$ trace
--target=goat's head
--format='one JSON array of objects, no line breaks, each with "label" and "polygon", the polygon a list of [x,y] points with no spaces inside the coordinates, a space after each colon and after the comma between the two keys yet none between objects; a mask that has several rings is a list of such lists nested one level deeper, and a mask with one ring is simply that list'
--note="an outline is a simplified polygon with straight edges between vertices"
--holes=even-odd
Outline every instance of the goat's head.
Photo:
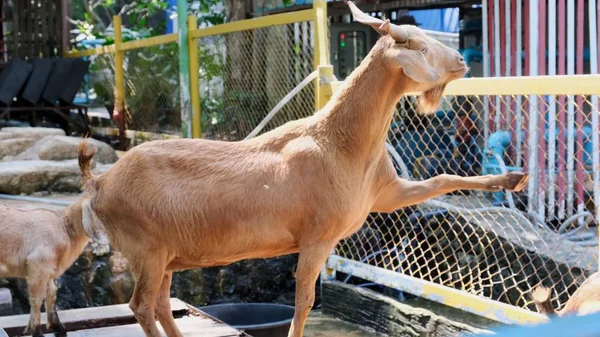
[{"label": "goat's head", "polygon": [[384,45],[382,57],[386,67],[392,71],[404,76],[409,82],[409,91],[423,92],[419,100],[421,111],[426,112],[431,112],[438,108],[446,83],[463,77],[468,68],[461,54],[457,51],[428,36],[419,27],[408,25],[394,25],[388,20],[384,21],[364,13],[351,1],[346,0],[356,21],[371,26],[386,38],[378,42]]}]

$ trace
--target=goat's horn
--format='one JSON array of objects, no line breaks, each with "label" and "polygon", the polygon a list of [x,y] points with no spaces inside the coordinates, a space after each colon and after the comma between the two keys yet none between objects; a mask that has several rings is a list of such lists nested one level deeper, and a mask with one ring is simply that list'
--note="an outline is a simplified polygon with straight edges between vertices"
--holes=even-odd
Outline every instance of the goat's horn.
[{"label": "goat's horn", "polygon": [[382,20],[366,14],[362,11],[355,5],[353,1],[344,0],[347,5],[348,5],[355,20],[358,22],[369,25],[378,30],[379,30],[380,26],[384,25],[386,23]]},{"label": "goat's horn", "polygon": [[389,31],[389,32],[393,39],[397,41],[402,43],[407,41],[409,36],[409,35],[405,28],[394,24],[390,24]]}]

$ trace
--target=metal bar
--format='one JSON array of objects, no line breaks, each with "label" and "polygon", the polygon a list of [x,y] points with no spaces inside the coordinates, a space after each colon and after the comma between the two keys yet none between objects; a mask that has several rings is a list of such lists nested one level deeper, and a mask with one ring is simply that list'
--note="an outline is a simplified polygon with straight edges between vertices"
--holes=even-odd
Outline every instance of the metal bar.
[{"label": "metal bar", "polygon": [[[500,0],[494,0],[493,16],[494,24],[494,49],[493,53],[494,57],[494,77],[498,77],[502,76],[501,61],[502,52],[501,39],[502,38],[500,28]],[[502,104],[500,96],[495,96],[495,113],[494,118],[495,130],[502,130]]]},{"label": "metal bar", "polygon": [[[482,0],[482,33],[483,55],[483,73],[484,77],[489,78],[490,76],[490,60],[489,39],[488,30],[489,32],[488,17],[488,0]],[[484,123],[483,128],[484,139],[489,139],[490,133],[489,122],[490,118],[490,114],[489,97],[484,95],[484,114],[483,119]]]},{"label": "metal bar", "polygon": [[115,53],[116,49],[116,47],[113,43],[113,45],[105,46],[99,46],[91,49],[79,51],[71,51],[67,52],[64,56],[70,58],[79,58],[88,56],[106,54],[111,53]]},{"label": "metal bar", "polygon": [[149,47],[153,46],[158,45],[173,43],[178,43],[178,36],[177,32],[172,34],[162,35],[139,40],[130,41],[122,43],[120,50],[124,51]]},{"label": "metal bar", "polygon": [[[546,126],[545,123],[546,109],[544,97],[538,97],[539,101],[537,115],[538,113],[538,138],[540,141],[537,146],[538,156],[538,172],[539,176],[538,181],[538,215],[545,217],[546,192],[545,187],[546,176],[545,171],[546,161],[545,130]],[[546,19],[546,1],[539,1],[538,23],[539,28],[538,33],[538,75],[546,75]]]},{"label": "metal bar", "polygon": [[334,255],[329,257],[326,264],[327,268],[331,269],[396,289],[452,307],[506,324],[527,324],[543,322],[546,320],[545,316],[531,311],[468,293],[431,282],[419,279],[389,270],[373,266]]},{"label": "metal bar", "polygon": [[190,110],[190,72],[189,55],[188,36],[187,15],[187,0],[177,0],[178,31],[179,51],[179,72],[181,112],[181,130],[183,138],[188,138],[192,136],[192,124]]},{"label": "metal bar", "polygon": [[[327,4],[325,0],[315,0],[313,4],[314,15],[314,39],[315,43],[314,52],[314,69],[318,70],[320,66],[324,66],[330,63],[328,55],[329,55],[329,46],[327,33],[328,29],[327,20]],[[315,81],[315,112],[325,106],[326,102],[320,102],[323,98],[319,93],[321,90],[319,84],[319,77]]]},{"label": "metal bar", "polygon": [[[528,190],[528,214],[531,219],[537,219],[539,214],[539,206],[537,202],[539,181],[538,154],[539,135],[538,130],[538,118],[537,105],[538,99],[537,95],[530,95],[529,101],[528,146],[528,154],[527,158],[528,166],[527,170],[530,176]],[[539,18],[538,14],[539,6],[539,0],[530,0],[529,5],[529,42],[530,48],[529,75],[533,76],[537,75],[538,69],[538,50],[535,46],[539,43]]]},{"label": "metal bar", "polygon": [[[516,14],[516,44],[515,61],[516,67],[515,72],[515,76],[522,76],[522,57],[523,53],[522,38],[523,37],[522,30],[522,7],[523,5],[521,0],[515,0]],[[521,130],[523,129],[522,99],[521,95],[518,95],[516,101],[516,109],[517,113],[516,118],[516,126],[515,130],[516,134],[516,167],[522,167],[523,149],[523,142]]]},{"label": "metal bar", "polygon": [[[575,132],[574,100],[572,96],[568,96],[567,117],[567,192],[566,190],[567,215],[569,216],[573,215],[574,211],[574,164],[575,158],[574,154],[575,148],[574,144]],[[573,0],[567,2],[567,72],[569,75],[573,75],[575,71],[575,1]]]},{"label": "metal bar", "polygon": [[[225,34],[245,30],[249,30],[277,25],[281,25],[304,21],[311,21],[315,19],[315,13],[314,9],[309,9],[301,11],[267,16],[251,19],[233,22],[197,30],[191,35],[195,38],[198,38],[208,36]],[[314,4],[315,5],[322,0],[316,0]]]},{"label": "metal bar", "polygon": [[[576,189],[577,201],[577,213],[583,212],[585,208],[584,191],[584,175],[585,169],[583,159],[584,144],[583,135],[584,116],[583,105],[583,96],[577,94],[576,124],[575,128],[577,133],[576,138],[576,179],[577,185]],[[584,24],[585,20],[584,9],[584,0],[579,0],[577,3],[577,47],[576,74],[583,74],[584,70],[584,59],[583,55],[584,49]],[[582,216],[579,220],[580,225],[584,225],[584,220]]]},{"label": "metal bar", "polygon": [[[556,186],[556,104],[556,97],[550,94],[549,99],[548,130],[548,202],[547,206],[548,210],[548,221],[554,220],[555,216]],[[556,4],[555,0],[548,3],[548,48],[549,52],[548,57],[548,75],[556,75]]]},{"label": "metal bar", "polygon": [[[530,17],[530,7],[528,2],[526,1],[523,6],[524,6],[524,40],[524,74],[522,75],[529,76],[530,74],[530,48],[531,50],[530,41],[530,23],[529,25]],[[523,151],[523,155],[524,161],[523,166],[526,171],[529,164],[526,158],[528,158],[529,154],[529,146],[528,142],[529,136],[529,131],[526,125],[528,125],[529,114],[528,111],[530,104],[529,100],[526,97],[522,109],[523,113],[522,124],[522,129],[524,130]]]},{"label": "metal bar", "polygon": [[[591,103],[592,107],[591,111],[592,135],[592,157],[593,183],[595,212],[596,218],[596,223],[600,223],[600,126],[598,104],[598,95],[593,95],[591,98]],[[598,51],[599,46],[598,41],[598,30],[600,30],[598,26],[598,18],[597,14],[600,10],[600,3],[596,4],[596,0],[589,0],[589,21],[590,55],[590,66],[592,74],[598,74]],[[600,226],[598,230],[600,231]]]},{"label": "metal bar", "polygon": [[[444,95],[477,95],[481,96],[488,95],[593,95],[600,92],[600,75],[558,75],[550,76],[515,77],[489,78],[463,78],[449,83],[444,91]],[[342,81],[335,81],[331,83],[335,90],[344,82]],[[411,92],[404,94],[407,96],[420,94],[420,92]]]},{"label": "metal bar", "polygon": [[[124,114],[125,100],[124,64],[124,53],[119,50],[122,42],[122,21],[120,16],[114,16],[113,19],[114,39],[115,57],[115,107],[118,112]],[[123,116],[123,124],[125,120],[125,116]]]},{"label": "metal bar", "polygon": [[[501,44],[504,49],[503,58],[504,59],[503,68],[504,68],[503,73],[504,76],[511,76],[511,43],[512,45],[511,36],[511,0],[504,0],[504,34],[504,43]],[[505,109],[505,113],[503,116],[504,120],[504,126],[507,130],[511,130],[511,117],[512,113],[511,108],[511,97],[504,97],[503,101]]]},{"label": "metal bar", "polygon": [[200,99],[199,76],[198,42],[197,39],[191,36],[191,32],[193,32],[198,28],[196,15],[190,15],[188,18],[188,38],[189,58],[190,78],[190,100],[192,115],[192,138],[201,138],[201,103]]},{"label": "metal bar", "polygon": [[[558,213],[557,215],[559,219],[564,219],[566,215],[566,197],[566,180],[565,178],[566,166],[565,153],[566,155],[565,132],[565,115],[566,111],[565,107],[566,101],[564,95],[560,95],[558,98],[558,157],[557,163],[558,181]],[[559,16],[558,21],[558,75],[566,75],[566,5],[565,0],[559,0],[558,7],[558,12]]]}]

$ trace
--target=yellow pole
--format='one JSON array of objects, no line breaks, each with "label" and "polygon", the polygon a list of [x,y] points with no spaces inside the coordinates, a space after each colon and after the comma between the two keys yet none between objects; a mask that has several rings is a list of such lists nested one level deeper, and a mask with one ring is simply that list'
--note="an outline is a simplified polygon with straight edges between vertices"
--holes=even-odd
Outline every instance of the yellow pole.
[{"label": "yellow pole", "polygon": [[[314,0],[313,7],[315,14],[314,18],[315,22],[315,34],[314,38],[315,42],[314,53],[314,69],[318,70],[320,65],[321,67],[330,63],[329,59],[328,40],[328,29],[327,4],[326,0]],[[320,102],[319,83],[318,78],[315,82],[315,109],[318,110],[324,106],[327,102]]]},{"label": "yellow pole", "polygon": [[194,38],[192,33],[197,29],[197,17],[191,14],[188,18],[188,45],[190,76],[190,99],[192,114],[192,138],[200,138],[202,130],[201,127],[201,106],[200,99],[199,76],[198,46],[196,38]]},{"label": "yellow pole", "polygon": [[124,111],[125,101],[125,93],[124,70],[124,52],[120,50],[122,43],[122,21],[120,16],[114,16],[113,19],[115,47],[115,105],[117,109],[120,113]]},{"label": "yellow pole", "polygon": [[333,65],[322,65],[318,67],[319,72],[317,77],[318,83],[318,89],[316,97],[316,106],[317,110],[322,109],[328,102],[333,94],[333,90],[331,82],[335,80]]},{"label": "yellow pole", "polygon": [[[120,16],[113,16],[115,55],[115,107],[114,107],[120,118],[115,119],[119,132],[119,136],[122,140],[125,136],[125,131],[127,122],[127,118],[125,108],[125,97],[124,64],[124,51],[121,50],[122,44],[122,22]],[[115,116],[114,112],[112,116]]]}]

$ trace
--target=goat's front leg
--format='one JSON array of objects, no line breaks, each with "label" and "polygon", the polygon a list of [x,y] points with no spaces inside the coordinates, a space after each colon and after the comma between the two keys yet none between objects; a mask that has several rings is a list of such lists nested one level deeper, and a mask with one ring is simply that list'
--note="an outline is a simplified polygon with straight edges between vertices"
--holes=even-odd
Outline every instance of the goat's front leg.
[{"label": "goat's front leg", "polygon": [[40,322],[41,320],[41,307],[45,298],[47,289],[48,278],[40,278],[36,275],[27,277],[27,284],[29,296],[30,310],[30,318],[28,326],[25,331],[25,334],[30,334],[34,337],[42,337],[44,336]]},{"label": "goat's front leg", "polygon": [[418,204],[434,197],[456,191],[463,190],[474,190],[497,191],[504,189],[511,191],[520,191],[526,186],[528,179],[528,175],[520,172],[512,172],[506,174],[469,177],[464,177],[444,174],[422,181],[410,181],[399,178],[382,188],[372,208],[372,212],[392,212],[400,208]]},{"label": "goat's front leg", "polygon": [[291,327],[287,337],[302,337],[305,323],[307,318],[314,303],[315,297],[315,285],[323,265],[336,243],[335,242],[325,244],[311,245],[300,249],[299,258],[296,274],[296,286],[295,313]]},{"label": "goat's front leg", "polygon": [[49,279],[47,286],[46,297],[45,305],[47,317],[47,329],[54,331],[57,335],[61,336],[66,334],[66,330],[64,326],[60,321],[57,313],[56,304],[56,286],[53,279]]}]

